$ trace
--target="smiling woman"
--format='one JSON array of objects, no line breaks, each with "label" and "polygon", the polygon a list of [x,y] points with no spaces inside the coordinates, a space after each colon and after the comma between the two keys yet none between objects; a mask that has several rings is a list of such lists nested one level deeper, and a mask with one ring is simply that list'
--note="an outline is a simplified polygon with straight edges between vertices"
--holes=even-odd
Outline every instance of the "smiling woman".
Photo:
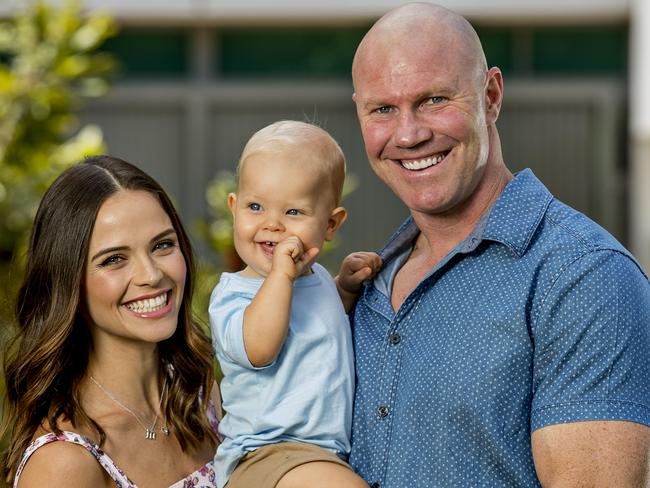
[{"label": "smiling woman", "polygon": [[199,480],[202,486],[215,486],[212,461],[217,442],[216,429],[220,409],[218,391],[213,385],[211,342],[192,318],[190,307],[194,272],[192,253],[186,233],[167,195],[153,179],[129,163],[105,155],[84,161],[65,171],[46,192],[36,215],[29,248],[25,277],[16,304],[18,331],[7,352],[5,366],[8,404],[5,429],[12,428],[11,442],[2,462],[5,479],[16,487],[45,486],[183,486],[187,479]]},{"label": "smiling woman", "polygon": [[162,208],[157,197],[145,191],[123,190],[109,197],[99,210],[90,242],[89,253],[91,257],[88,261],[85,275],[86,301],[94,342],[104,341],[104,334],[110,342],[116,337],[143,341],[153,344],[169,338],[175,331],[186,278],[186,266],[176,233],[168,216]]}]

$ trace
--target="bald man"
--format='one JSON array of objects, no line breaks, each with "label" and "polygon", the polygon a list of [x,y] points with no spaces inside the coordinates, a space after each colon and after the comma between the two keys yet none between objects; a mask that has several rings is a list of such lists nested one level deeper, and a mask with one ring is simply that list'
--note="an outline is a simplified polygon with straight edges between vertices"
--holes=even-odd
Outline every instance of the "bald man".
[{"label": "bald man", "polygon": [[503,98],[503,77],[498,67],[489,68],[476,32],[464,18],[433,4],[413,3],[390,11],[371,28],[358,47],[353,64],[354,99],[370,165],[408,208],[411,215],[382,249],[383,269],[361,294],[353,318],[358,383],[355,400],[351,464],[374,488],[436,487],[644,487],[650,430],[650,281],[633,257],[611,235],[583,215],[556,200],[529,169],[513,176],[504,163],[496,124]]}]

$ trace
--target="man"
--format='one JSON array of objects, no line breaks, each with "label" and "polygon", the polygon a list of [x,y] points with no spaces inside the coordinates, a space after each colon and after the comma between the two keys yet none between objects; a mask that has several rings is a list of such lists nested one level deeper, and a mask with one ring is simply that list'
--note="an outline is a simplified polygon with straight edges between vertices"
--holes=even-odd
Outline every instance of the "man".
[{"label": "man", "polygon": [[407,206],[411,215],[382,250],[383,271],[365,288],[357,304],[353,321],[358,380],[353,427],[351,464],[374,488],[436,487],[577,486],[644,487],[650,435],[650,282],[632,256],[598,225],[556,200],[529,170],[513,176],[503,161],[496,124],[502,102],[503,82],[499,68],[488,68],[478,36],[465,19],[435,4],[414,3],[390,11],[371,28],[357,49],[352,68],[355,102],[369,161],[375,172]]}]

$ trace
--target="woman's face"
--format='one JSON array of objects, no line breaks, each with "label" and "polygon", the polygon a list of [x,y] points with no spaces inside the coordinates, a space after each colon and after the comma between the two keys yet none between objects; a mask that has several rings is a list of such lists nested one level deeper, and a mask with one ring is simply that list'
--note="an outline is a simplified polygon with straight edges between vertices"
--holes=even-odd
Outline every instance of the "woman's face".
[{"label": "woman's face", "polygon": [[182,302],[186,272],[186,264],[178,242],[178,238],[169,217],[155,196],[145,191],[121,190],[107,199],[100,208],[91,237],[85,275],[85,302],[90,321],[90,326],[96,349],[107,343],[132,342],[155,344],[172,336],[177,326],[179,310]]}]

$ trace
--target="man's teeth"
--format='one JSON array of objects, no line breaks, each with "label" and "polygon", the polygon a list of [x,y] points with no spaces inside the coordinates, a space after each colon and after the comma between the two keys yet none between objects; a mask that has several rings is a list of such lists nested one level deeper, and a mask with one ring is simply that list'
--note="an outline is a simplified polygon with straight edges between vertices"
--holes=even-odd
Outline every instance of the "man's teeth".
[{"label": "man's teeth", "polygon": [[420,160],[412,161],[402,161],[402,166],[409,170],[420,170],[437,164],[445,158],[445,154],[440,154],[440,155]]},{"label": "man's teeth", "polygon": [[167,293],[164,293],[156,297],[137,301],[126,304],[126,307],[133,311],[137,313],[148,313],[152,312],[157,311],[163,308],[167,302]]}]

